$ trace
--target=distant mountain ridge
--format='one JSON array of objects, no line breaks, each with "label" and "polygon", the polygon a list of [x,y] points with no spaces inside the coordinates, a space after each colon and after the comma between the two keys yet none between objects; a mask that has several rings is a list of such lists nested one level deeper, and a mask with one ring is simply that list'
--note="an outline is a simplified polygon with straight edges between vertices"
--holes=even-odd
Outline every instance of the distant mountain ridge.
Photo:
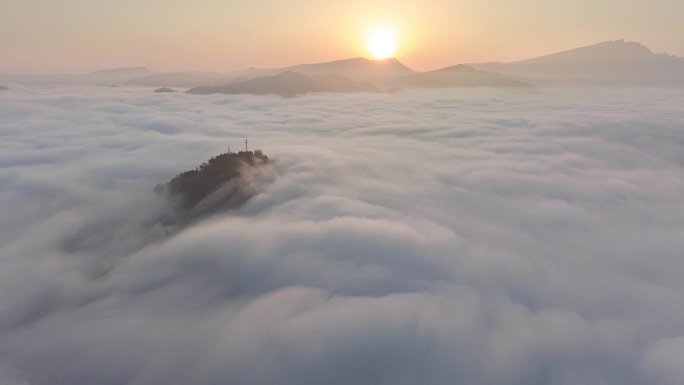
[{"label": "distant mountain ridge", "polygon": [[572,49],[535,58],[509,63],[478,63],[469,65],[477,69],[497,72],[520,80],[537,84],[560,83],[608,84],[634,86],[675,86],[684,85],[684,59],[664,54],[656,54],[640,43],[617,40],[602,42],[594,45]]},{"label": "distant mountain ridge", "polygon": [[201,86],[190,89],[186,93],[197,94],[213,94],[217,93],[230,94],[252,94],[257,95],[274,94],[286,97],[292,97],[313,92],[334,92],[338,93],[355,92],[380,92],[380,90],[369,82],[359,82],[353,81],[342,75],[336,74],[324,76],[319,76],[309,77],[299,73],[291,71],[287,71],[276,75],[264,76],[244,81],[220,86]]},{"label": "distant mountain ridge", "polygon": [[231,82],[234,77],[229,75],[212,73],[189,73],[177,72],[175,73],[166,73],[154,74],[132,78],[126,82],[138,85],[156,87],[162,86],[175,87],[193,87],[201,85],[219,85]]},{"label": "distant mountain ridge", "polygon": [[529,84],[511,79],[501,74],[494,72],[478,70],[466,65],[459,64],[441,69],[402,77],[397,79],[395,84],[400,87],[435,88],[460,87],[529,87]]},{"label": "distant mountain ridge", "polygon": [[107,86],[126,82],[131,79],[145,76],[149,76],[156,73],[144,67],[122,67],[124,68],[107,69],[96,71],[81,75],[69,74],[37,75],[38,74],[12,75],[0,74],[0,79],[6,83],[16,83],[24,85],[82,85]]},{"label": "distant mountain ridge", "polygon": [[[616,40],[568,50],[534,58],[510,63],[495,62],[458,65],[420,73],[409,68],[396,59],[372,60],[358,57],[321,63],[301,64],[282,68],[260,69],[254,68],[226,73],[183,72],[179,73],[157,73],[143,67],[130,67],[97,71],[82,75],[0,75],[0,83],[31,85],[98,85],[134,84],[153,87],[188,87],[200,93],[213,92],[238,93],[275,93],[288,96],[309,92],[372,92],[377,90],[399,87],[405,88],[468,87],[514,87],[576,84],[630,86],[684,86],[684,59],[666,54],[656,54],[640,43]],[[289,74],[279,78],[270,78],[282,74]],[[303,83],[294,85],[295,78]],[[286,85],[288,77],[292,84]],[[298,78],[293,73],[303,76]],[[223,87],[213,89],[206,87]]]},{"label": "distant mountain ridge", "polygon": [[402,64],[399,60],[392,58],[380,60],[373,60],[359,57],[322,63],[296,65],[284,68],[283,70],[297,72],[307,76],[336,74],[343,75],[352,80],[364,80],[375,79],[379,77],[389,78],[410,75],[417,72]]}]

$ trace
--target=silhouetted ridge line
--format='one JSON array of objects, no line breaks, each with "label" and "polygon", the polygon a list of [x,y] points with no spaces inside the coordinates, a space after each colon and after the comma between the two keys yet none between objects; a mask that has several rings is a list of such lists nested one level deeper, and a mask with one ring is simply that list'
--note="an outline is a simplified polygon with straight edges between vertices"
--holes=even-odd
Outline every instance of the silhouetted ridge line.
[{"label": "silhouetted ridge line", "polygon": [[334,92],[338,93],[359,92],[381,92],[378,88],[369,82],[363,81],[353,81],[342,75],[335,74],[333,75],[309,77],[293,71],[287,71],[276,75],[260,77],[240,82],[218,86],[201,86],[190,89],[187,93],[204,95],[217,93],[228,94],[250,94],[259,95],[274,94],[286,97],[293,97],[313,92]]},{"label": "silhouetted ridge line", "polygon": [[684,61],[680,58],[663,53],[658,55],[640,43],[618,40],[603,42],[589,46],[572,49],[530,59],[508,63],[483,63],[470,65],[479,70],[494,71],[514,79],[537,85],[566,85],[577,84],[627,86],[667,87],[684,85]]},{"label": "silhouetted ridge line", "polygon": [[514,80],[496,72],[476,70],[472,67],[461,64],[441,69],[407,76],[397,79],[396,86],[411,88],[415,87],[422,88],[474,87],[529,87],[530,85],[520,81]]},{"label": "silhouetted ridge line", "polygon": [[287,67],[281,70],[290,70],[308,76],[336,74],[342,75],[352,80],[368,80],[380,78],[391,78],[410,75],[416,72],[402,64],[399,60],[392,58],[377,60],[372,60],[360,57],[356,58],[345,59],[322,63],[307,64],[303,64]]}]

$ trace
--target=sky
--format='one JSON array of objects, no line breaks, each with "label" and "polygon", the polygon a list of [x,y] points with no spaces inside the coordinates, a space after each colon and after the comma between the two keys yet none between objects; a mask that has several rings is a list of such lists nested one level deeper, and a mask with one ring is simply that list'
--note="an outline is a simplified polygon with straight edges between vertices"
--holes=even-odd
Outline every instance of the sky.
[{"label": "sky", "polygon": [[684,3],[670,0],[613,0],[595,1],[495,0],[361,1],[265,0],[245,1],[223,0],[150,0],[128,1],[91,0],[0,0],[0,73],[81,73],[107,68],[130,66],[144,66],[156,71],[209,71],[222,72],[252,67],[279,67],[302,63],[321,62],[360,56],[369,57],[366,47],[367,31],[378,25],[391,25],[397,34],[399,48],[394,56],[415,70],[429,70],[461,63],[493,61],[514,61],[610,40],[622,39],[640,42],[655,51],[684,56],[684,27],[679,17],[684,13]]},{"label": "sky", "polygon": [[[0,364],[2,385],[145,384],[366,385],[459,384],[518,385],[573,384],[678,385],[684,383],[684,170],[682,89],[549,89],[522,91],[489,89],[411,90],[395,94],[318,94],[286,99],[275,96],[155,94],[147,87],[24,87],[14,84],[0,94]],[[257,194],[243,206],[180,228],[171,228],[163,220],[171,209],[166,201],[153,193],[153,187],[231,147],[239,148],[245,138],[275,161],[272,165],[250,175]]]}]

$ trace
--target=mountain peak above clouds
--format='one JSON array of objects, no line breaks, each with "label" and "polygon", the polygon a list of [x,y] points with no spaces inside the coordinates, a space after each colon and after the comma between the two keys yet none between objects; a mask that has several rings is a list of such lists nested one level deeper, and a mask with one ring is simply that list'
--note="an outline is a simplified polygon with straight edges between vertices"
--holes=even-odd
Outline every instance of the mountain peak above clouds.
[{"label": "mountain peak above clouds", "polygon": [[548,62],[601,62],[628,61],[638,59],[650,58],[655,54],[647,47],[637,42],[629,42],[622,40],[606,41],[588,46],[576,48],[535,58],[519,61],[514,63],[524,63],[544,61]]},{"label": "mountain peak above clouds", "polygon": [[350,80],[346,76],[338,74],[316,75],[308,76],[289,70],[278,74],[259,77],[239,82],[217,86],[201,86],[190,89],[186,93],[197,94],[212,94],[216,93],[231,94],[251,94],[258,95],[273,94],[285,97],[293,97],[313,92],[329,92],[338,93],[361,92],[381,92],[378,88],[368,82]]},{"label": "mountain peak above clouds", "polygon": [[266,76],[291,71],[307,76],[311,76],[337,74],[345,76],[352,80],[369,80],[379,78],[389,78],[414,74],[415,72],[394,58],[379,60],[374,60],[358,57],[319,63],[301,64],[282,68],[262,70],[254,69],[249,69],[243,73],[248,76]]},{"label": "mountain peak above clouds", "polygon": [[495,72],[478,70],[466,65],[460,64],[440,69],[402,77],[397,79],[396,85],[401,87],[434,88],[461,87],[528,87],[529,85],[523,82],[517,81]]},{"label": "mountain peak above clouds", "polygon": [[216,93],[231,94],[249,94],[260,95],[273,94],[280,95],[284,97],[292,97],[311,92],[318,92],[323,91],[323,87],[318,83],[306,76],[292,71],[287,71],[274,75],[259,77],[241,82],[214,87],[208,86],[202,86],[193,88],[187,91],[187,93],[196,94],[212,94]]},{"label": "mountain peak above clouds", "polygon": [[219,210],[239,207],[256,194],[255,187],[250,181],[250,175],[260,168],[270,165],[272,161],[260,150],[223,153],[213,157],[195,169],[183,172],[167,183],[157,185],[155,191],[162,194],[171,199],[176,203],[179,214],[176,220],[182,223],[199,217],[213,214]]},{"label": "mountain peak above clouds", "polygon": [[[441,87],[473,85],[518,86],[528,83],[535,86],[558,85],[684,86],[684,59],[664,53],[655,53],[641,43],[621,39],[607,41],[524,60],[507,63],[498,62],[463,64],[420,73],[413,70],[394,58],[375,60],[358,57],[318,63],[300,64],[287,67],[262,69],[254,68],[226,73],[187,72],[177,73],[157,73],[144,67],[126,67],[100,70],[81,75],[0,75],[0,82],[28,85],[94,85],[103,86],[123,84],[133,84],[158,87],[180,87],[242,85],[228,88],[238,90],[249,79],[257,81],[248,85],[250,93],[265,93],[259,89],[272,89],[289,77],[293,90],[300,88],[295,95],[330,88],[343,92],[354,90],[375,92],[372,87],[387,89],[399,87]],[[261,79],[288,72],[297,73],[274,79]],[[340,75],[346,78],[325,78],[330,75]],[[370,86],[352,82],[371,82]]]},{"label": "mountain peak above clouds", "polygon": [[654,53],[641,43],[621,40],[603,42],[588,46],[568,50],[534,58],[510,63],[491,63],[469,64],[476,69],[494,71],[528,82],[546,84],[579,84],[643,86],[671,86],[684,85],[684,60],[674,56]]}]

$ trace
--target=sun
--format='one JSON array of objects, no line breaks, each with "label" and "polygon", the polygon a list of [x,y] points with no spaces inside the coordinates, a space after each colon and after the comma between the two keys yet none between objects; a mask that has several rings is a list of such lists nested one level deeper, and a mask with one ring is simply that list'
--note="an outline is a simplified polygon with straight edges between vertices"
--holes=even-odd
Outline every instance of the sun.
[{"label": "sun", "polygon": [[394,30],[386,25],[381,27],[376,27],[370,30],[367,36],[367,40],[366,42],[368,51],[378,60],[389,58],[397,50],[398,44],[397,36]]}]

